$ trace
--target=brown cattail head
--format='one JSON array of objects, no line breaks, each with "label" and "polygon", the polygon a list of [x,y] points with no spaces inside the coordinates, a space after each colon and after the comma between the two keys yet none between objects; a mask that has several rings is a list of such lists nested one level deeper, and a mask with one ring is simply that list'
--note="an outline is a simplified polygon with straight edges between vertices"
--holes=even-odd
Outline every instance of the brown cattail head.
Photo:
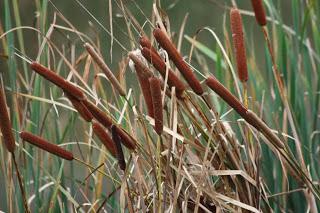
[{"label": "brown cattail head", "polygon": [[151,98],[150,85],[148,79],[148,78],[152,76],[152,73],[138,57],[135,53],[130,52],[129,54],[129,58],[133,61],[134,65],[137,75],[142,93],[147,107],[148,113],[149,116],[154,117],[153,110],[153,106]]},{"label": "brown cattail head", "polygon": [[32,69],[39,74],[49,81],[53,83],[62,89],[64,92],[68,93],[76,98],[76,99],[81,100],[85,99],[85,95],[79,88],[75,86],[71,83],[65,80],[65,79],[58,75],[54,72],[46,67],[45,67],[40,64],[36,62],[32,62],[30,66],[31,68]]},{"label": "brown cattail head", "polygon": [[109,152],[115,157],[117,157],[117,153],[115,145],[113,141],[109,135],[105,130],[103,126],[99,123],[95,121],[93,121],[92,124],[92,126],[94,134],[96,134],[99,139],[104,145]]},{"label": "brown cattail head", "polygon": [[215,92],[230,106],[242,117],[245,118],[247,110],[237,98],[226,88],[214,77],[211,76],[206,79],[206,83],[208,87],[209,87]]},{"label": "brown cattail head", "polygon": [[67,93],[66,92],[66,96],[70,101],[74,107],[85,121],[90,122],[92,121],[93,117],[92,113],[91,113],[83,103],[84,102],[80,101],[73,96]]},{"label": "brown cattail head", "polygon": [[5,95],[2,87],[0,87],[0,128],[2,133],[6,148],[7,148],[9,152],[13,153],[15,149],[15,141],[13,133],[11,127],[12,129],[11,123],[9,118],[9,114],[7,108]]},{"label": "brown cattail head", "polygon": [[153,105],[154,112],[155,126],[155,130],[158,134],[160,136],[163,130],[163,109],[162,105],[161,88],[161,84],[159,79],[155,77],[153,77],[149,79],[151,94]]},{"label": "brown cattail head", "polygon": [[111,130],[112,134],[112,138],[114,142],[117,152],[117,156],[120,169],[124,171],[126,168],[126,163],[124,157],[123,151],[121,145],[121,138],[118,133],[118,128],[114,125],[112,125]]},{"label": "brown cattail head", "polygon": [[73,160],[74,158],[72,153],[54,144],[50,143],[44,139],[31,133],[23,131],[23,132],[20,133],[20,138],[27,142],[32,144],[50,153],[60,157],[67,160]]},{"label": "brown cattail head", "polygon": [[[166,74],[167,70],[167,67],[165,63],[158,54],[157,54],[153,52],[149,49],[147,48],[143,48],[141,51],[143,56],[157,69],[164,79],[165,79]],[[185,85],[182,82],[174,73],[171,69],[168,69],[168,83],[170,87],[175,87],[177,92],[177,96],[180,97],[181,97],[185,89]]]},{"label": "brown cattail head", "polygon": [[121,139],[121,141],[128,149],[133,150],[136,148],[136,144],[132,137],[125,131],[121,128],[114,125],[113,125],[115,129],[116,129],[118,134]]},{"label": "brown cattail head", "polygon": [[125,91],[122,87],[119,82],[116,78],[113,73],[107,65],[102,58],[89,43],[85,43],[84,46],[93,59],[97,64],[109,80],[110,82],[117,91],[118,91],[121,96],[126,96],[126,92]]},{"label": "brown cattail head", "polygon": [[242,20],[239,10],[236,8],[232,8],[230,12],[230,14],[231,28],[233,41],[234,51],[236,58],[237,65],[238,71],[238,75],[241,82],[246,82],[248,79],[248,74],[246,56],[246,51],[244,42],[244,38]]},{"label": "brown cattail head", "polygon": [[161,29],[154,29],[153,34],[160,46],[167,51],[169,58],[170,58],[181,73],[188,83],[189,85],[196,94],[201,95],[203,94],[203,88],[202,88],[200,83],[191,69],[183,59],[182,57],[176,48],[173,44]]},{"label": "brown cattail head", "polygon": [[149,49],[155,53],[157,53],[157,51],[152,45],[149,39],[145,36],[141,36],[139,42],[142,48],[143,48],[145,47]]},{"label": "brown cattail head", "polygon": [[266,15],[262,0],[251,0],[251,2],[255,15],[257,21],[260,26],[265,26],[267,24]]},{"label": "brown cattail head", "polygon": [[104,127],[109,128],[110,128],[113,122],[111,118],[110,117],[106,115],[106,113],[101,110],[95,105],[88,100],[86,99],[82,101],[83,105],[89,110],[95,119],[101,123]]}]

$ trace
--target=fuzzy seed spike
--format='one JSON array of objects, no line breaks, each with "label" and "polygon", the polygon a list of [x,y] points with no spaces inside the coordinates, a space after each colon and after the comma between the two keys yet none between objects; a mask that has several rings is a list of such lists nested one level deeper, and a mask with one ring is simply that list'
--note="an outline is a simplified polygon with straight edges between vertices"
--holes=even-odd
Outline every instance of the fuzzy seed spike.
[{"label": "fuzzy seed spike", "polygon": [[93,121],[92,124],[92,126],[94,134],[96,134],[99,139],[104,145],[109,152],[116,158],[117,157],[117,153],[115,145],[112,139],[106,131],[101,124],[95,121]]},{"label": "fuzzy seed spike", "polygon": [[254,11],[257,23],[261,26],[265,26],[267,24],[266,15],[262,0],[251,0],[252,7]]},{"label": "fuzzy seed spike", "polygon": [[231,28],[233,41],[234,51],[236,59],[238,71],[238,76],[241,82],[246,82],[248,79],[248,74],[246,56],[246,51],[244,41],[243,29],[242,20],[239,10],[236,8],[232,8],[230,12],[230,14]]},{"label": "fuzzy seed spike", "polygon": [[206,83],[209,88],[210,88],[215,92],[230,106],[241,116],[245,118],[247,110],[237,98],[226,88],[214,77],[211,76],[206,79]]},{"label": "fuzzy seed spike", "polygon": [[38,136],[31,134],[33,133],[23,131],[23,132],[20,133],[20,138],[29,143],[52,154],[53,154],[62,158],[70,161],[74,159],[73,154],[70,152],[56,145],[51,143],[44,139]]},{"label": "fuzzy seed spike", "polygon": [[77,87],[71,83],[67,81],[63,78],[55,73],[55,72],[40,64],[36,62],[32,62],[30,66],[32,70],[33,70],[42,76],[46,79],[59,87],[65,92],[70,94],[74,97],[79,100],[81,100],[85,99],[85,94]]},{"label": "fuzzy seed spike", "polygon": [[106,113],[101,110],[95,105],[88,100],[86,99],[82,101],[82,102],[86,108],[90,111],[94,118],[101,123],[104,127],[109,128],[110,128],[113,122],[111,118],[110,117],[106,115]]},{"label": "fuzzy seed spike", "polygon": [[92,114],[83,103],[84,102],[80,101],[71,95],[67,93],[66,92],[66,96],[70,101],[74,107],[78,112],[83,119],[88,122],[91,122],[93,118],[93,116]]},{"label": "fuzzy seed spike", "polygon": [[149,38],[145,36],[141,36],[139,40],[139,42],[142,48],[145,47],[151,50],[152,52],[157,53],[157,51],[152,45],[149,39],[147,39]]},{"label": "fuzzy seed spike", "polygon": [[112,125],[111,130],[112,134],[112,138],[114,142],[116,148],[118,161],[120,169],[124,171],[126,168],[126,164],[122,148],[121,143],[121,135],[120,137],[118,133],[119,133],[118,128],[114,125]]},{"label": "fuzzy seed spike", "polygon": [[149,79],[150,88],[153,105],[154,112],[155,126],[154,128],[158,135],[161,135],[163,130],[163,115],[161,89],[161,84],[159,79],[155,77],[153,77]]},{"label": "fuzzy seed spike", "polygon": [[152,32],[157,41],[163,49],[164,48],[167,52],[169,57],[173,62],[188,83],[191,88],[196,94],[201,95],[203,94],[203,89],[200,83],[191,69],[186,62],[185,62],[175,46],[174,45],[161,29],[156,29]]},{"label": "fuzzy seed spike", "polygon": [[118,91],[120,95],[124,97],[126,96],[126,92],[125,91],[122,87],[117,79],[114,75],[113,73],[107,65],[102,58],[89,43],[85,43],[84,46],[85,47],[87,51],[100,68],[109,80],[113,87]]},{"label": "fuzzy seed spike", "polygon": [[[141,51],[143,56],[157,69],[162,76],[164,78],[165,78],[167,69],[167,67],[165,63],[158,54],[157,54],[153,52],[149,49],[147,48],[143,48]],[[179,78],[174,74],[173,70],[169,69],[168,72],[168,83],[170,87],[176,87],[177,95],[179,97],[181,97],[185,89],[185,86]]]},{"label": "fuzzy seed spike", "polygon": [[5,94],[2,87],[0,87],[0,127],[3,137],[5,145],[9,152],[13,153],[15,149],[15,140],[13,135],[11,122],[9,116],[9,114],[7,108]]}]

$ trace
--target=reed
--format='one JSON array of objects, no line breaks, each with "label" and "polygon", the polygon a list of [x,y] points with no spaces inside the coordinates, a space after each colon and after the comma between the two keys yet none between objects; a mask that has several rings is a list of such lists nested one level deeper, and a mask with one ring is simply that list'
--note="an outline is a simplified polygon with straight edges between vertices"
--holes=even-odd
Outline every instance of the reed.
[{"label": "reed", "polygon": [[163,108],[161,92],[161,84],[159,79],[155,77],[153,77],[149,79],[150,88],[153,105],[154,113],[155,126],[154,128],[158,135],[161,135],[163,130]]},{"label": "reed", "polygon": [[7,109],[6,99],[4,91],[4,88],[0,87],[0,127],[4,141],[6,147],[9,152],[13,153],[15,149],[15,140],[13,135],[11,122],[9,117],[9,113]]},{"label": "reed", "polygon": [[260,26],[265,26],[267,23],[266,15],[262,0],[251,0],[251,4],[254,12],[255,13],[255,17],[257,22]]},{"label": "reed", "polygon": [[180,97],[182,97],[185,87],[184,83],[177,77],[171,69],[167,67],[165,63],[158,54],[156,54],[149,49],[144,47],[141,51],[143,56],[146,58],[149,63],[150,63],[157,69],[164,79],[165,79],[166,74],[168,68],[168,71],[168,85],[171,87],[175,87],[177,92],[177,96]]},{"label": "reed", "polygon": [[117,157],[117,153],[115,145],[112,139],[101,124],[95,121],[93,121],[92,124],[92,126],[94,134],[96,134],[99,139],[104,145],[109,152],[116,158]]},{"label": "reed", "polygon": [[124,171],[126,168],[126,164],[122,148],[121,143],[121,139],[123,138],[119,135],[118,126],[117,128],[114,124],[111,128],[112,136],[112,138],[114,142],[116,148],[118,161],[120,169]]},{"label": "reed", "polygon": [[74,159],[73,154],[70,152],[56,145],[51,143],[44,139],[29,132],[23,131],[20,134],[20,138],[25,141],[35,146],[52,154],[62,158],[70,161]]},{"label": "reed", "polygon": [[236,58],[238,74],[238,76],[241,82],[247,82],[248,78],[247,62],[246,53],[243,30],[242,19],[239,10],[236,8],[232,8],[230,12],[230,17],[232,36],[234,49],[234,53]]},{"label": "reed", "polygon": [[55,72],[40,64],[36,62],[32,62],[30,66],[33,70],[42,76],[46,79],[59,87],[65,92],[72,95],[74,97],[79,100],[81,100],[85,99],[85,94],[77,87],[71,83],[67,81],[63,78],[55,73]]},{"label": "reed", "polygon": [[152,32],[157,41],[160,45],[163,48],[167,51],[169,58],[170,58],[181,73],[192,89],[196,94],[201,95],[203,94],[203,89],[200,83],[191,69],[186,62],[185,62],[175,46],[174,45],[161,29],[156,29]]},{"label": "reed", "polygon": [[148,68],[138,57],[135,53],[131,52],[129,54],[129,58],[133,61],[135,70],[136,70],[137,75],[140,87],[147,107],[148,114],[150,117],[154,117],[153,106],[151,96],[149,80],[148,79],[154,75],[152,73]]},{"label": "reed", "polygon": [[88,122],[91,122],[93,118],[93,116],[92,114],[88,109],[83,103],[83,102],[77,99],[73,96],[67,93],[66,92],[66,96],[70,101],[74,107],[78,112],[83,119]]},{"label": "reed", "polygon": [[89,43],[85,43],[84,46],[92,58],[97,64],[109,80],[113,87],[118,91],[121,96],[125,97],[126,95],[126,93],[117,79],[114,75],[113,73],[107,65],[102,58]]}]

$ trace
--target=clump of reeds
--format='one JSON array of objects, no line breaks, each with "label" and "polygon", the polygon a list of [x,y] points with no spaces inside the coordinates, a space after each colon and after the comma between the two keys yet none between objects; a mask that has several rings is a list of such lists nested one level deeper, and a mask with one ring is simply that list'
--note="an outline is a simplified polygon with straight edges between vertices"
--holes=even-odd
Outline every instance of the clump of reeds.
[{"label": "clump of reeds", "polygon": [[15,140],[13,135],[11,122],[9,117],[9,113],[8,113],[6,101],[5,94],[2,87],[0,87],[0,127],[3,137],[5,145],[9,152],[13,153],[15,149]]},{"label": "clump of reeds", "polygon": [[243,27],[241,15],[238,9],[236,8],[232,8],[230,12],[230,18],[232,35],[233,41],[234,51],[236,58],[238,73],[239,78],[241,82],[246,82],[248,79],[247,61],[246,54],[244,39]]},{"label": "clump of reeds", "polygon": [[70,161],[74,159],[73,154],[70,152],[54,144],[53,144],[42,138],[29,132],[24,131],[20,133],[20,137],[21,139],[46,151],[57,156]]},{"label": "clump of reeds", "polygon": [[251,0],[251,3],[253,10],[254,11],[257,22],[260,26],[265,26],[267,23],[266,15],[262,0]]},{"label": "clump of reeds", "polygon": [[85,94],[77,87],[71,83],[67,81],[63,78],[55,73],[55,72],[40,64],[36,62],[32,62],[30,66],[33,70],[45,78],[49,81],[53,83],[59,87],[65,92],[71,95],[76,98],[76,99],[81,100],[85,99]]},{"label": "clump of reeds", "polygon": [[156,77],[152,77],[149,79],[151,94],[153,105],[154,112],[155,126],[154,128],[158,135],[162,135],[161,134],[163,130],[163,110],[161,92],[161,85],[160,80]]},{"label": "clump of reeds", "polygon": [[203,89],[200,83],[191,69],[186,62],[185,62],[175,46],[161,29],[156,29],[152,32],[157,41],[163,49],[165,49],[168,54],[169,58],[170,58],[186,80],[191,88],[196,94],[201,95],[203,94]]}]

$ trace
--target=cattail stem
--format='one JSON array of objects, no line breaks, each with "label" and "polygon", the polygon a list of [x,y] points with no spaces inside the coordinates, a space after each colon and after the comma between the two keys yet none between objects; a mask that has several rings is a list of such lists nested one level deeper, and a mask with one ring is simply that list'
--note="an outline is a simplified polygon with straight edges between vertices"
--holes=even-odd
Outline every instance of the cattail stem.
[{"label": "cattail stem", "polygon": [[160,46],[166,50],[170,59],[172,60],[175,65],[182,74],[184,78],[185,78],[189,85],[196,94],[201,95],[203,94],[203,90],[200,83],[191,69],[183,59],[182,57],[176,48],[163,31],[159,29],[154,29],[153,34]]},{"label": "cattail stem", "polygon": [[234,51],[236,58],[237,65],[238,71],[238,75],[241,82],[247,82],[248,78],[248,74],[246,56],[246,51],[244,41],[243,29],[242,20],[239,10],[236,8],[232,8],[230,12],[230,18],[232,35],[233,41]]},{"label": "cattail stem", "polygon": [[71,83],[65,80],[65,79],[58,75],[54,72],[46,67],[45,67],[40,64],[36,62],[32,62],[30,66],[33,70],[42,76],[49,81],[53,83],[59,87],[67,93],[71,95],[76,98],[76,99],[81,100],[85,99],[85,95],[79,88],[75,86]]},{"label": "cattail stem", "polygon": [[124,171],[126,168],[126,163],[124,157],[123,151],[121,145],[121,138],[118,133],[118,129],[114,124],[111,128],[112,136],[112,138],[114,142],[117,152],[117,156],[120,169]]},{"label": "cattail stem", "polygon": [[185,85],[182,82],[174,73],[171,69],[167,68],[166,64],[165,63],[158,54],[157,54],[153,52],[149,49],[147,48],[143,48],[141,52],[142,52],[143,56],[157,69],[164,79],[165,79],[166,73],[168,70],[168,83],[170,87],[175,87],[177,92],[177,96],[180,97],[181,97],[185,89]]},{"label": "cattail stem", "polygon": [[98,136],[99,140],[103,143],[106,148],[113,156],[113,157],[117,157],[117,153],[116,148],[112,139],[111,138],[105,130],[101,124],[95,121],[93,121],[92,124],[93,132]]},{"label": "cattail stem", "polygon": [[83,102],[78,100],[78,99],[75,98],[71,95],[67,93],[66,92],[66,96],[70,101],[74,107],[78,112],[83,119],[88,122],[91,122],[93,118],[93,115],[91,113],[83,103]]},{"label": "cattail stem", "polygon": [[9,152],[13,153],[15,149],[15,140],[13,135],[11,122],[9,117],[9,113],[7,109],[7,107],[5,95],[4,91],[2,87],[0,87],[0,128],[3,136],[4,142],[6,147]]},{"label": "cattail stem", "polygon": [[266,15],[262,0],[251,0],[252,7],[254,11],[257,23],[261,26],[265,26],[267,24]]},{"label": "cattail stem", "polygon": [[117,91],[118,91],[120,95],[124,97],[126,96],[126,92],[125,91],[122,87],[119,82],[116,78],[113,73],[107,65],[102,58],[89,43],[85,43],[84,46],[93,59],[97,64],[109,80],[110,82]]},{"label": "cattail stem", "polygon": [[154,128],[158,135],[161,135],[163,130],[163,112],[161,90],[161,84],[159,79],[155,77],[153,77],[149,79],[150,88],[153,105],[154,112],[155,126]]},{"label": "cattail stem", "polygon": [[56,145],[51,143],[44,139],[38,136],[31,134],[33,133],[23,131],[23,132],[20,133],[20,138],[27,142],[40,148],[50,153],[62,158],[70,161],[74,159],[73,154],[70,152]]}]

